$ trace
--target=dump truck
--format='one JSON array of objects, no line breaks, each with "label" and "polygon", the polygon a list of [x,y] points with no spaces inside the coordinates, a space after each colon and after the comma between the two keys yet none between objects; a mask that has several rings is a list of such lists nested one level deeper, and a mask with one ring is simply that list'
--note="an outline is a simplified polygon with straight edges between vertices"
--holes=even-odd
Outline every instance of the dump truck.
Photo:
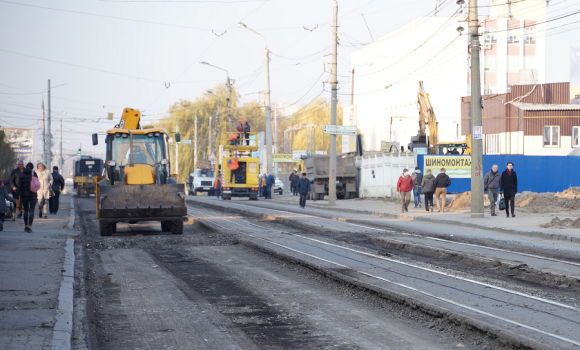
[{"label": "dump truck", "polygon": [[[218,161],[215,165],[215,174],[220,174],[222,183],[221,197],[225,200],[231,200],[232,197],[246,197],[252,200],[258,200],[259,175],[260,171],[259,160],[257,156],[258,146],[258,133],[253,132],[247,133],[248,137],[246,139],[244,133],[240,134],[237,132],[234,131],[230,132],[221,132],[219,140]],[[233,158],[237,159],[239,166],[236,177],[231,177],[231,172],[229,163]],[[235,140],[227,138],[232,135],[243,135]]]},{"label": "dump truck", "polygon": [[[324,196],[329,194],[329,169],[330,155],[314,155],[304,159],[307,176],[312,186],[311,199],[316,200],[322,200]],[[357,171],[355,163],[356,156],[337,156],[336,167],[336,193],[337,199],[347,199],[356,198],[357,194],[356,183]]]},{"label": "dump truck", "polygon": [[102,180],[103,160],[99,158],[94,158],[91,156],[82,156],[74,162],[74,180],[73,186],[79,196],[95,194],[97,183]]},{"label": "dump truck", "polygon": [[[101,236],[109,236],[116,232],[117,223],[124,222],[131,224],[144,221],[160,221],[162,231],[177,234],[183,234],[183,222],[187,220],[187,208],[185,200],[185,184],[178,184],[175,179],[171,177],[171,164],[167,146],[168,138],[167,132],[163,128],[140,129],[140,112],[129,108],[125,108],[121,122],[112,129],[107,131],[105,140],[106,148],[106,156],[103,173],[104,178],[97,183],[96,194],[96,215],[99,222],[99,228]],[[98,134],[92,134],[93,145],[98,145]]]}]

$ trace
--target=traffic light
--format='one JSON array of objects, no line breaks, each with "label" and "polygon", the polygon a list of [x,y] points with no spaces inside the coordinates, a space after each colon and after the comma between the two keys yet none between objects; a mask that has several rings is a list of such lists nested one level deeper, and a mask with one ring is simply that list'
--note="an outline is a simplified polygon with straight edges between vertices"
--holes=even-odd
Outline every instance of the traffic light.
[{"label": "traffic light", "polygon": [[81,152],[82,154],[80,147],[78,150],[78,156],[81,156]]},{"label": "traffic light", "polygon": [[177,144],[180,144],[181,142],[181,140],[179,132],[178,131],[175,135],[175,140]]}]

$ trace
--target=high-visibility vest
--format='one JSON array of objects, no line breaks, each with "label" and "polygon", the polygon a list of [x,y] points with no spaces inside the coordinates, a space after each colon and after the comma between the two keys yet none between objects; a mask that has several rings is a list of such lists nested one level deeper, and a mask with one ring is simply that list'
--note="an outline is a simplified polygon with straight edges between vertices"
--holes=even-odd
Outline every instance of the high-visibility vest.
[{"label": "high-visibility vest", "polygon": [[231,158],[228,164],[231,170],[235,170],[239,168],[238,160],[236,158],[232,158],[232,160]]}]

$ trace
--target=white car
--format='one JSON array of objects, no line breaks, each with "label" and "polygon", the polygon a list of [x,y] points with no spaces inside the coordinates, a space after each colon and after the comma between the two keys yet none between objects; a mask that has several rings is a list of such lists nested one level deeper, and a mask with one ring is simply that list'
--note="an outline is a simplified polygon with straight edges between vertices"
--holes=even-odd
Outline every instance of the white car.
[{"label": "white car", "polygon": [[275,182],[274,186],[274,190],[273,192],[277,193],[280,195],[282,195],[284,190],[284,186],[283,181],[279,180],[281,179],[276,179]]},{"label": "white car", "polygon": [[67,179],[66,177],[65,184],[66,185],[73,185],[74,183],[74,182],[73,178],[69,177]]}]

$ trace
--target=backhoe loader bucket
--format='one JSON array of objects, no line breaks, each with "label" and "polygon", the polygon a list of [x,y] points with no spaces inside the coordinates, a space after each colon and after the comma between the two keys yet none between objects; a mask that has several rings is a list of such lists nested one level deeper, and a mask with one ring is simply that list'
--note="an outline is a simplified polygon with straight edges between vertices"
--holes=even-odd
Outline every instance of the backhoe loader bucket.
[{"label": "backhoe loader bucket", "polygon": [[98,220],[106,222],[127,222],[150,221],[186,220],[187,208],[185,201],[185,184],[149,184],[146,185],[99,186],[98,197]]}]

